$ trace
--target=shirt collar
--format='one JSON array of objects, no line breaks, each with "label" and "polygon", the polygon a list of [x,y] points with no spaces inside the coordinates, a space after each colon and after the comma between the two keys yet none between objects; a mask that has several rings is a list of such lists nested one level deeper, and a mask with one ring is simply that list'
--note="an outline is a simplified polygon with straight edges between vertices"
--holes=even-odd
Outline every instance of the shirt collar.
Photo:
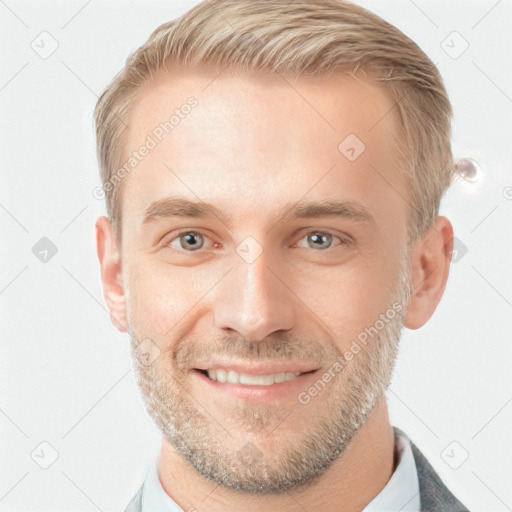
[{"label": "shirt collar", "polygon": [[397,466],[390,479],[378,495],[364,508],[362,512],[391,512],[395,511],[406,512],[420,512],[420,505],[419,484],[415,460],[412,451],[410,440],[404,433],[394,430],[395,434],[395,450],[398,462]]},{"label": "shirt collar", "polygon": [[158,475],[159,454],[151,463],[147,470],[146,477],[144,483],[142,499],[142,512],[184,512],[164,490],[160,482]]}]

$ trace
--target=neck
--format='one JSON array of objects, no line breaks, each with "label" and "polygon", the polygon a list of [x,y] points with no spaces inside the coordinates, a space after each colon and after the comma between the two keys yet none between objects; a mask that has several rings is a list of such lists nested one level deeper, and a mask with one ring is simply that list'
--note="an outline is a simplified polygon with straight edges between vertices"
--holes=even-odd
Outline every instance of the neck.
[{"label": "neck", "polygon": [[183,510],[206,509],[212,512],[230,512],[242,509],[248,512],[256,512],[263,509],[280,510],[284,512],[302,512],[308,510],[359,512],[372,501],[385,486],[391,477],[394,470],[394,437],[388,414],[386,399],[383,395],[370,414],[366,422],[359,430],[348,447],[325,473],[319,477],[315,483],[303,490],[295,489],[278,496],[244,494],[219,485],[204,478],[185,460],[163,436],[162,441],[158,471],[160,481],[164,490]]}]

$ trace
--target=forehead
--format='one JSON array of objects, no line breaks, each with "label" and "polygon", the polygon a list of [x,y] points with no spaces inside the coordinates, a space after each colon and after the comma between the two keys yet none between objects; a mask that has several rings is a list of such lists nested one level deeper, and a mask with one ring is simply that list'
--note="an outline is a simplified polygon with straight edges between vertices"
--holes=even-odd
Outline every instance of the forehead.
[{"label": "forehead", "polygon": [[[243,72],[230,69],[219,70],[205,65],[192,69],[175,64],[157,73],[143,85],[131,107],[128,121],[129,129],[125,142],[125,148],[131,149],[171,118],[172,114],[182,109],[190,98],[194,98],[199,106],[190,117],[195,128],[201,127],[203,131],[213,127],[219,129],[249,120],[246,132],[268,143],[277,128],[286,128],[281,133],[291,139],[309,131],[328,135],[329,142],[338,140],[344,132],[352,130],[364,141],[375,143],[375,137],[391,139],[395,132],[396,110],[389,92],[381,83],[360,73],[352,75],[337,72],[327,76],[314,77],[305,75],[293,78],[280,74],[263,71]],[[187,134],[189,123],[183,123],[179,130],[173,130],[173,137]],[[293,125],[294,118],[309,121],[308,126]],[[232,136],[226,143],[236,141]],[[291,114],[291,118],[280,115]]]},{"label": "forehead", "polygon": [[121,200],[123,217],[140,225],[150,204],[171,195],[218,204],[220,211],[236,207],[238,217],[250,218],[265,211],[270,215],[282,204],[303,197],[329,199],[337,198],[358,199],[372,207],[379,201],[403,202],[408,190],[397,174],[396,115],[393,102],[386,90],[375,81],[360,75],[334,74],[327,77],[300,77],[294,80],[281,75],[257,72],[235,74],[203,67],[192,70],[174,65],[144,85],[131,109],[123,151],[125,161],[144,146],[150,147],[124,179]]}]

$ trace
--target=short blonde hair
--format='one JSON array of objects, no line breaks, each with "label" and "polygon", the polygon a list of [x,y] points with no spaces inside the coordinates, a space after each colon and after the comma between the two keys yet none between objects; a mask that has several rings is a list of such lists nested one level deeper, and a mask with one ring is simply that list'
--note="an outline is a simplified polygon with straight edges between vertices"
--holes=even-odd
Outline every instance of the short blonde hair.
[{"label": "short blonde hair", "polygon": [[398,160],[403,163],[402,171],[407,178],[411,197],[408,224],[409,241],[414,240],[430,227],[438,214],[441,198],[451,182],[454,166],[451,150],[451,126],[452,108],[439,72],[434,64],[417,44],[395,27],[367,9],[344,0],[205,0],[179,18],[160,25],[143,45],[128,57],[125,65],[98,99],[94,113],[96,130],[98,158],[108,214],[116,230],[120,234],[120,181],[116,182],[115,173],[122,160],[123,142],[130,108],[143,84],[168,63],[191,65],[210,64],[222,70],[229,68],[236,71],[264,70],[294,77],[303,75],[320,76],[338,72],[353,74],[359,71],[370,74],[384,84],[394,103],[393,114],[398,120],[399,133],[395,134]]}]

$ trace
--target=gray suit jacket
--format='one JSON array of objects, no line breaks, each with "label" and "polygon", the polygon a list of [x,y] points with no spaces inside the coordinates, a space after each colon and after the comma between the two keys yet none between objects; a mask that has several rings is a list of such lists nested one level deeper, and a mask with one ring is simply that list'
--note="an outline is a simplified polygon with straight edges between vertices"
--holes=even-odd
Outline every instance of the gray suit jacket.
[{"label": "gray suit jacket", "polygon": [[[411,440],[412,450],[416,465],[418,475],[420,494],[421,512],[469,512],[467,508],[453,495],[443,483],[438,475],[422,453]],[[124,512],[141,512],[142,508],[142,496],[143,484],[130,502]],[[397,427],[393,426],[395,433],[395,437],[399,433],[406,435],[403,431]]]}]

